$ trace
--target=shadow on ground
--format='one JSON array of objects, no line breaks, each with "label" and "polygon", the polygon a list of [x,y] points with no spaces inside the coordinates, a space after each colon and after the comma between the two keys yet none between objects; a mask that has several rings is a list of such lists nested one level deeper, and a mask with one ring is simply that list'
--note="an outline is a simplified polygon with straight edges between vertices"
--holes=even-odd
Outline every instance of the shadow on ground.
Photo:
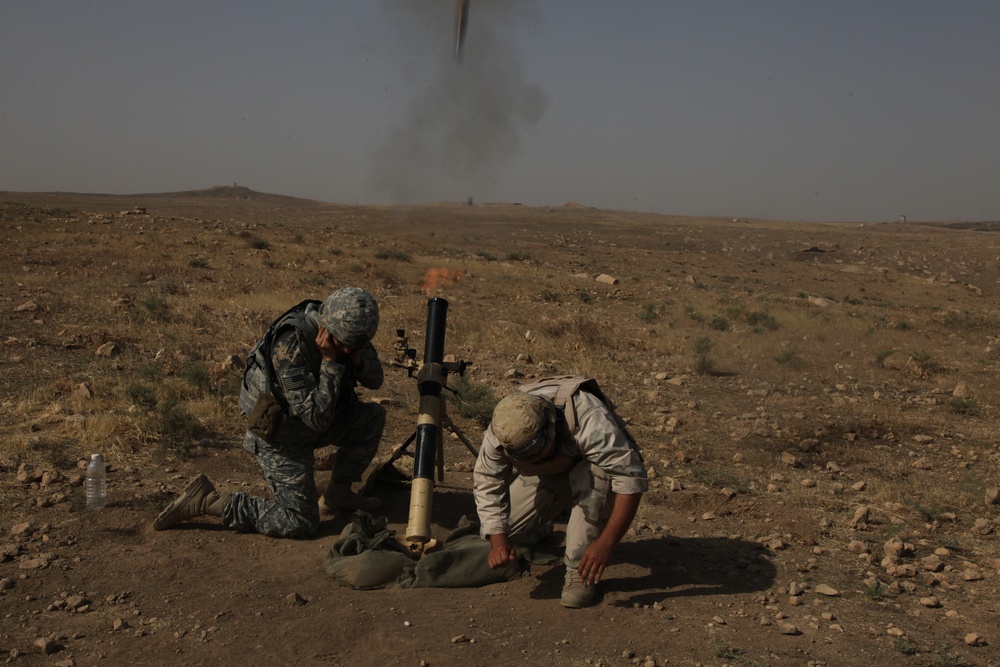
[{"label": "shadow on ground", "polygon": [[[626,594],[624,598],[614,601],[613,606],[629,607],[651,605],[666,598],[709,595],[725,595],[766,590],[772,585],[776,575],[776,569],[758,543],[737,539],[718,537],[683,538],[666,536],[621,543],[615,552],[613,564],[597,591],[599,596],[613,591]],[[565,570],[559,566],[547,569],[538,576],[539,585],[530,595],[537,599],[554,599],[560,596]]]}]

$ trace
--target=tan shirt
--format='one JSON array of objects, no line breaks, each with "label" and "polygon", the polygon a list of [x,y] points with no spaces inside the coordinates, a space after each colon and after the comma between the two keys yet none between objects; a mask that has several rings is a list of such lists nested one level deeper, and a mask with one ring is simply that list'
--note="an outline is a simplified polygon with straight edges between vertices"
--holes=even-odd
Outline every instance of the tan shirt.
[{"label": "tan shirt", "polygon": [[[557,438],[557,449],[554,458],[541,465],[519,462],[508,456],[491,430],[487,427],[474,471],[474,494],[484,535],[508,533],[510,512],[509,485],[515,471],[529,476],[564,474],[584,458],[607,472],[611,480],[612,492],[625,495],[641,494],[648,490],[647,472],[637,446],[619,425],[615,417],[599,399],[583,390],[572,397],[578,420],[578,430],[574,436]],[[556,387],[541,389],[534,393],[551,398],[555,396]]]}]

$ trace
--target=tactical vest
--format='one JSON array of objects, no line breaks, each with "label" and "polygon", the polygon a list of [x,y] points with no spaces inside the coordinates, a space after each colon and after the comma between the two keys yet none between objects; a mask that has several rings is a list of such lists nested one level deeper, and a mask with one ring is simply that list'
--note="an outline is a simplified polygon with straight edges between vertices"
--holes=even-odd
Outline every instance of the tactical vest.
[{"label": "tactical vest", "polygon": [[281,334],[294,329],[299,340],[300,347],[309,357],[309,365],[317,374],[323,357],[314,342],[318,331],[317,315],[322,302],[317,300],[305,300],[287,311],[273,322],[267,331],[249,354],[244,372],[239,402],[239,406],[244,415],[249,415],[259,397],[265,392],[273,394],[286,412],[288,407],[274,374],[271,358],[274,342]]}]

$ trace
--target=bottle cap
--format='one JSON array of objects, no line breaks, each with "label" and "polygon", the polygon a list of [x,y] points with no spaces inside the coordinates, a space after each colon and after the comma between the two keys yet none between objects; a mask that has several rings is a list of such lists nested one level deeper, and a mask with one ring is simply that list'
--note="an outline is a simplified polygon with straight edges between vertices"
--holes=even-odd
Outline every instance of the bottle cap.
[{"label": "bottle cap", "polygon": [[93,454],[92,453],[91,459],[93,460],[100,459],[101,457],[101,455],[97,453]]}]

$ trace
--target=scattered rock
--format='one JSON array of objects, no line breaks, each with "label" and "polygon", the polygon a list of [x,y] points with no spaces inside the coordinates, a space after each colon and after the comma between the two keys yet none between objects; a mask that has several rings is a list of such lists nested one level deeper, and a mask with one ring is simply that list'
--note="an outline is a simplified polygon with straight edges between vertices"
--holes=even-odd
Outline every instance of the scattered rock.
[{"label": "scattered rock", "polygon": [[49,638],[45,637],[37,638],[33,643],[33,645],[38,651],[44,655],[50,655],[59,651],[62,647]]},{"label": "scattered rock", "polygon": [[929,470],[933,468],[931,461],[926,457],[921,457],[912,462],[910,467],[920,470]]},{"label": "scattered rock", "polygon": [[777,627],[780,633],[784,635],[799,635],[800,632],[796,625],[790,622],[784,621],[777,621]]},{"label": "scattered rock", "polygon": [[73,595],[66,598],[66,604],[68,608],[76,609],[89,605],[89,601],[85,597],[81,595]]},{"label": "scattered rock", "polygon": [[866,505],[858,507],[849,523],[849,527],[859,530],[864,530],[868,528],[869,509]]},{"label": "scattered rock", "polygon": [[34,312],[38,310],[39,306],[33,301],[29,300],[29,301],[23,303],[15,308],[15,312]]},{"label": "scattered rock", "polygon": [[790,467],[801,467],[802,464],[800,459],[796,455],[789,451],[781,452],[780,461],[784,464]]},{"label": "scattered rock", "polygon": [[937,608],[941,606],[939,599],[933,596],[929,596],[920,598],[919,603],[921,606],[929,608]]},{"label": "scattered rock", "polygon": [[923,569],[930,572],[941,572],[944,568],[944,562],[936,555],[931,555],[921,559],[921,564]]},{"label": "scattered rock", "polygon": [[451,643],[455,644],[468,642],[469,640],[465,634],[461,634],[451,638]]},{"label": "scattered rock", "polygon": [[966,645],[971,646],[982,646],[986,645],[985,639],[977,633],[973,632],[965,635],[964,641]]},{"label": "scattered rock", "polygon": [[820,440],[813,438],[810,438],[802,440],[798,443],[798,449],[803,452],[815,452],[819,450],[820,444]]},{"label": "scattered rock", "polygon": [[22,522],[14,525],[10,529],[10,535],[13,536],[27,535],[31,533],[33,529],[32,523],[28,522]]},{"label": "scattered rock", "polygon": [[96,349],[95,355],[99,357],[109,358],[120,352],[116,344],[112,342],[108,342],[103,344]]},{"label": "scattered rock", "polygon": [[42,467],[35,464],[27,463],[23,463],[19,466],[16,479],[19,482],[27,484],[35,483],[40,481],[44,472]]},{"label": "scattered rock", "polygon": [[996,487],[992,487],[987,489],[986,490],[984,496],[985,503],[988,505],[995,505],[1000,504],[1000,488]]},{"label": "scattered rock", "polygon": [[993,532],[993,525],[991,520],[987,518],[976,518],[972,531],[973,533],[981,535],[987,535]]},{"label": "scattered rock", "polygon": [[869,547],[864,543],[860,541],[856,540],[852,540],[848,546],[848,552],[856,554],[865,554],[870,553]]},{"label": "scattered rock", "polygon": [[826,584],[819,584],[814,589],[816,593],[822,595],[830,597],[837,597],[840,595],[839,591]]},{"label": "scattered rock", "polygon": [[601,274],[596,277],[596,281],[605,284],[612,285],[616,285],[620,282],[618,279],[610,275],[606,274]]}]

